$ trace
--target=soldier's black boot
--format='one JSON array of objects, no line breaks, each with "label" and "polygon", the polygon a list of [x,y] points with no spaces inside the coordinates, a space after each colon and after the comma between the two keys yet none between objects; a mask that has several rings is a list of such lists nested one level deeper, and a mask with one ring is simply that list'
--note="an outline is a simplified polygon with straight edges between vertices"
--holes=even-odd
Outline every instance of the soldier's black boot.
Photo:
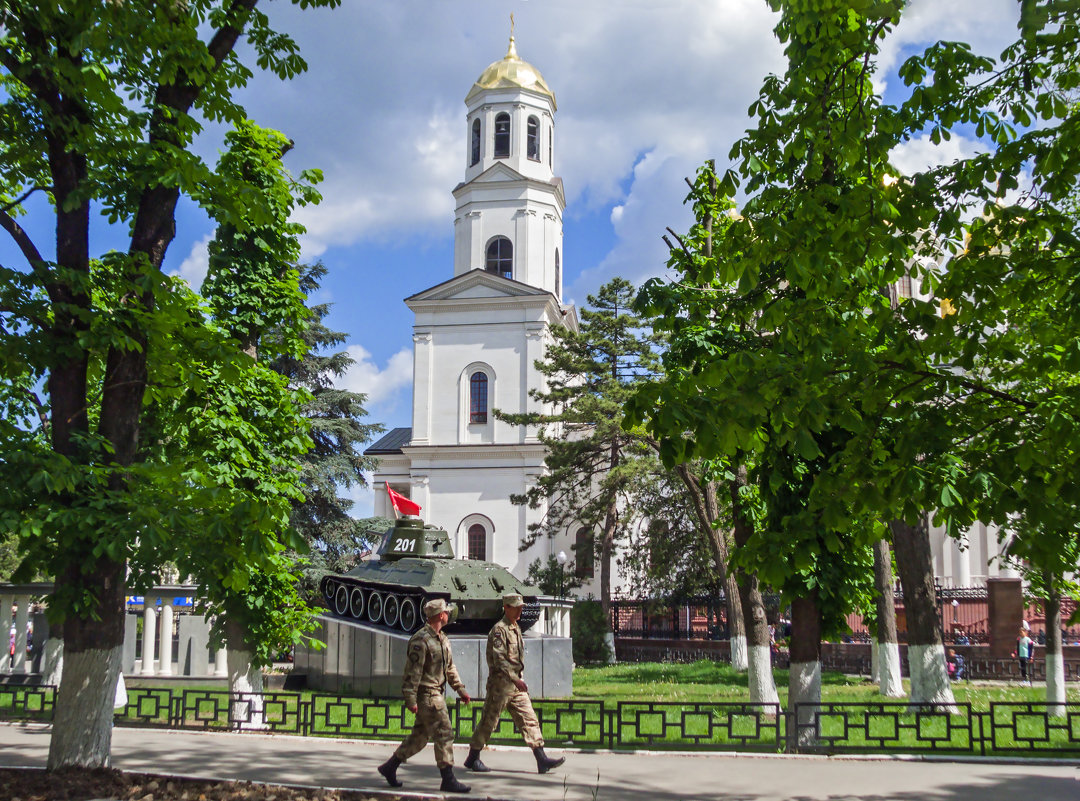
[{"label": "soldier's black boot", "polygon": [[489,772],[492,770],[482,762],[480,757],[481,749],[470,748],[469,754],[464,763],[465,768],[474,772]]},{"label": "soldier's black boot", "polygon": [[470,792],[471,787],[463,784],[455,778],[452,765],[450,765],[440,768],[442,779],[440,790],[445,792],[464,793]]},{"label": "soldier's black boot", "polygon": [[561,757],[557,759],[553,759],[547,756],[544,750],[543,746],[538,746],[532,750],[536,758],[538,773],[543,774],[561,765],[565,762],[565,757]]},{"label": "soldier's black boot", "polygon": [[389,760],[378,767],[378,771],[382,774],[391,787],[402,787],[404,783],[397,779],[396,774],[397,768],[403,763],[395,756],[391,756]]}]

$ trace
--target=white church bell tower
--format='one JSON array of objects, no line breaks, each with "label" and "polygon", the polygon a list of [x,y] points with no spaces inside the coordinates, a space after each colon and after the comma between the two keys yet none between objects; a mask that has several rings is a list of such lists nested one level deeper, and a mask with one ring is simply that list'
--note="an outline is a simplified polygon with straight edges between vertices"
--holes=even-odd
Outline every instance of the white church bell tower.
[{"label": "white church bell tower", "polygon": [[512,505],[510,496],[524,494],[544,471],[545,449],[533,430],[496,419],[495,410],[513,413],[541,410],[528,391],[545,387],[535,362],[544,358],[555,325],[577,329],[576,310],[562,305],[562,220],[565,203],[562,181],[554,175],[556,99],[539,71],[519,57],[513,35],[505,56],[485,69],[466,95],[464,180],[452,190],[456,200],[454,266],[448,280],[405,299],[415,316],[412,427],[392,430],[366,451],[381,461],[374,477],[376,515],[393,516],[384,482],[422,506],[422,517],[451,531],[456,557],[496,561],[523,578],[530,562],[569,546],[542,539],[523,554],[519,548],[531,524],[541,520],[545,510]]}]

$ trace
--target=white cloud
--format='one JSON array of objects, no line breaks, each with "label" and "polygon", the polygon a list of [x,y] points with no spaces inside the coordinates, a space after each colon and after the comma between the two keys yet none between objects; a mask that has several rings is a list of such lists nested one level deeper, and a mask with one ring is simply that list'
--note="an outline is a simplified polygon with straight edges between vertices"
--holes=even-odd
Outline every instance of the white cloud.
[{"label": "white cloud", "polygon": [[[368,400],[369,412],[376,407],[388,409],[396,405],[402,394],[402,390],[412,385],[412,348],[404,348],[392,355],[383,368],[379,367],[372,358],[371,353],[363,346],[354,344],[347,347],[346,351],[354,359],[354,363],[336,383],[337,388],[365,394]],[[372,419],[379,419],[379,415],[371,412]]]},{"label": "white cloud", "polygon": [[200,240],[193,244],[188,256],[183,260],[178,269],[171,275],[177,275],[186,280],[194,291],[199,291],[208,271],[208,246],[212,238],[212,234],[208,234]]},{"label": "white cloud", "polygon": [[978,141],[960,136],[954,136],[937,144],[932,143],[928,134],[899,145],[891,152],[890,159],[893,165],[906,176],[916,172],[952,163],[958,160],[969,158],[988,149],[986,145]]}]

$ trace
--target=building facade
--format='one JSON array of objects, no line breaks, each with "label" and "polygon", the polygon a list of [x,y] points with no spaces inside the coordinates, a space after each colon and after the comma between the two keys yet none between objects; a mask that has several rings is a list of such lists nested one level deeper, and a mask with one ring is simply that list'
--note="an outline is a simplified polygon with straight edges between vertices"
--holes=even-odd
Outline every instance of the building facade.
[{"label": "building facade", "polygon": [[565,204],[562,182],[554,173],[556,98],[538,70],[518,56],[513,36],[506,55],[483,72],[466,96],[466,148],[463,180],[456,188],[453,277],[404,300],[415,316],[412,427],[392,430],[366,451],[380,460],[375,476],[375,515],[393,516],[385,484],[420,504],[424,518],[449,530],[457,557],[493,560],[524,578],[532,561],[570,550],[569,544],[544,538],[522,552],[531,524],[539,522],[546,510],[512,504],[510,496],[525,494],[544,470],[545,449],[532,429],[498,420],[494,410],[515,413],[542,411],[529,390],[545,388],[544,377],[534,365],[544,357],[555,327],[577,328],[576,310],[562,303],[562,221]]}]

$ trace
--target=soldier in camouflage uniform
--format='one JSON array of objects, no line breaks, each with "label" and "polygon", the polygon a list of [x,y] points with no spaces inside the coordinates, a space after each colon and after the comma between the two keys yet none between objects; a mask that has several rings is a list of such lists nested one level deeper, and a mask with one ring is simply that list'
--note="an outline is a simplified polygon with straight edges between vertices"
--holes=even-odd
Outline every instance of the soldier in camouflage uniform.
[{"label": "soldier in camouflage uniform", "polygon": [[434,742],[436,763],[442,776],[441,791],[467,793],[471,788],[459,782],[453,774],[453,733],[444,695],[447,682],[467,705],[471,699],[454,665],[449,642],[441,630],[458,611],[442,599],[435,599],[424,605],[423,612],[428,624],[412,635],[408,644],[402,690],[406,707],[417,716],[414,727],[389,760],[378,768],[391,787],[400,787],[403,783],[396,778],[396,770],[403,762],[423,749],[431,738]]},{"label": "soldier in camouflage uniform", "polygon": [[539,773],[544,773],[564,763],[566,757],[551,759],[545,753],[541,729],[530,699],[526,682],[522,679],[524,668],[523,660],[524,650],[522,633],[518,623],[523,607],[523,597],[518,594],[508,594],[503,597],[504,617],[494,625],[488,637],[486,654],[489,671],[484,704],[481,719],[470,742],[470,752],[464,767],[475,772],[487,772],[491,770],[480,760],[480,754],[498,723],[503,710],[508,708],[513,721],[522,732],[525,742],[534,752]]}]

